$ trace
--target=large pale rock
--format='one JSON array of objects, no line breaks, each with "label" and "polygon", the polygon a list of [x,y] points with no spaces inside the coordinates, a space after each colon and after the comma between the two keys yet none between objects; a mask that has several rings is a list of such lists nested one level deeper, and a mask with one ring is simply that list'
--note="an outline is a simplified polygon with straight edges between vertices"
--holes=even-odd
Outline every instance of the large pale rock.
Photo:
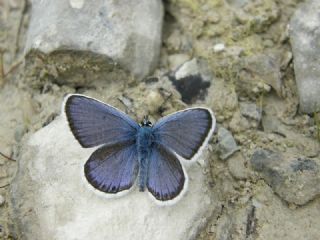
[{"label": "large pale rock", "polygon": [[205,183],[204,167],[197,164],[192,165],[187,170],[189,178],[189,184],[188,191],[178,203],[172,206],[159,206],[155,204],[146,192],[140,193],[137,188],[124,196],[114,199],[107,199],[90,190],[86,181],[83,177],[83,165],[94,149],[82,149],[69,130],[64,116],[59,118],[30,137],[29,141],[24,145],[19,165],[19,170],[11,189],[11,194],[13,206],[13,213],[18,225],[21,239],[41,240],[46,239],[62,240],[67,239],[88,240],[115,239],[119,240],[124,239],[154,240],[167,239],[177,240],[193,239],[209,217],[216,201],[212,201],[211,197]]},{"label": "large pale rock", "polygon": [[[47,62],[54,65],[58,73],[80,69],[88,70],[90,64],[97,72],[97,68],[109,68],[110,73],[119,66],[139,78],[142,78],[152,71],[157,63],[160,51],[163,14],[163,8],[161,0],[154,0],[132,1],[128,0],[122,1],[98,0],[93,2],[84,0],[58,0],[54,1],[46,0],[32,0],[32,17],[30,23],[25,51],[31,57],[30,62],[39,61],[33,53],[36,52],[45,53],[45,57],[39,57],[43,60],[49,54],[51,58]],[[77,65],[77,68],[73,67],[75,62],[87,57],[92,58],[92,63],[88,64],[87,61],[83,61]],[[61,58],[64,53],[70,55],[65,63]],[[105,62],[106,66],[94,65],[98,62]],[[49,69],[45,74],[55,75]],[[61,65],[53,63],[60,60]],[[74,56],[75,53],[83,54],[79,56]],[[54,58],[55,54],[59,54],[59,57]]]},{"label": "large pale rock", "polygon": [[320,7],[320,2],[317,0],[310,0],[300,6],[293,16],[290,23],[290,40],[292,47],[294,59],[294,68],[300,101],[300,111],[307,113],[312,113],[320,110],[320,67],[320,33],[319,29],[320,25],[320,17],[319,13]]}]

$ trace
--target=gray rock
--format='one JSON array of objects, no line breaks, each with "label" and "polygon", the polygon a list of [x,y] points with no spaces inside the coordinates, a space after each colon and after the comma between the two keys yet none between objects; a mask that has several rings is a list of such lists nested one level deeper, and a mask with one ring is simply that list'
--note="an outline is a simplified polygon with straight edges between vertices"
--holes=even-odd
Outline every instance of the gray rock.
[{"label": "gray rock", "polygon": [[286,136],[286,134],[287,130],[285,125],[279,120],[277,116],[270,114],[266,114],[262,119],[262,124],[264,132],[270,133],[274,133],[278,134],[282,136]]},{"label": "gray rock", "polygon": [[192,165],[187,171],[189,178],[189,188],[180,201],[173,206],[166,206],[160,207],[153,202],[146,192],[140,192],[136,188],[126,195],[118,198],[108,199],[88,189],[88,184],[83,178],[83,165],[94,149],[83,149],[74,138],[67,125],[65,118],[59,117],[47,126],[32,135],[22,149],[17,176],[11,186],[11,195],[14,217],[17,222],[19,231],[22,239],[90,239],[94,240],[107,239],[152,239],[156,240],[165,239],[193,239],[211,214],[212,204],[211,197],[206,185],[202,167],[197,164]]},{"label": "gray rock", "polygon": [[240,150],[240,149],[237,144],[231,133],[226,129],[220,126],[218,129],[218,134],[217,132],[218,140],[218,145],[219,157],[223,160],[227,159],[229,157],[237,151]]},{"label": "gray rock", "polygon": [[319,183],[320,179],[320,164],[318,159],[299,158],[291,156],[285,156],[268,150],[258,149],[254,153],[251,159],[251,164],[254,170],[260,172],[265,181],[271,186],[274,192],[278,194],[281,198],[290,203],[293,203],[299,205],[303,205],[317,197],[320,193],[320,187]]},{"label": "gray rock", "polygon": [[247,57],[242,64],[242,71],[240,75],[240,80],[239,84],[241,84],[243,88],[249,88],[250,90],[254,87],[259,83],[264,83],[269,85],[276,91],[279,96],[281,96],[282,85],[280,67],[281,67],[280,62],[280,58],[279,54],[275,53],[269,53],[267,54],[259,54]]},{"label": "gray rock", "polygon": [[255,103],[245,102],[240,102],[240,109],[241,113],[244,117],[248,117],[249,118],[258,121],[256,122],[260,122],[261,118],[261,111],[257,106]]},{"label": "gray rock", "polygon": [[320,19],[319,10],[320,6],[320,2],[316,0],[310,0],[305,3],[300,5],[300,6],[293,16],[290,22],[290,41],[292,46],[293,54],[295,76],[297,84],[300,103],[300,111],[307,113],[312,113],[320,110],[320,80],[319,82],[320,70],[319,66],[320,64],[320,31],[319,33]]},{"label": "gray rock", "polygon": [[[92,3],[88,1],[78,1],[74,0],[66,1],[62,0],[52,1],[32,0],[32,17],[30,23],[25,51],[29,57],[29,62],[36,61],[40,61],[34,53],[35,52],[45,53],[46,57],[60,53],[59,57],[55,60],[50,58],[49,62],[61,60],[61,54],[65,54],[74,61],[81,62],[80,58],[72,55],[79,53],[83,57],[89,54],[89,57],[92,61],[92,67],[98,68],[102,66],[93,63],[99,59],[106,64],[105,68],[109,67],[109,72],[119,67],[129,72],[138,78],[142,78],[149,74],[155,67],[158,61],[160,51],[163,14],[163,7],[162,2],[157,0],[131,1],[122,1],[120,2],[99,0]],[[75,71],[75,67],[69,61],[69,65],[61,66],[55,62],[56,73]],[[80,69],[88,68],[88,65],[83,62],[76,67]]]},{"label": "gray rock", "polygon": [[245,159],[241,153],[237,153],[228,159],[228,168],[231,174],[234,178],[242,180],[248,178],[249,171],[248,170],[246,166],[246,163]]}]

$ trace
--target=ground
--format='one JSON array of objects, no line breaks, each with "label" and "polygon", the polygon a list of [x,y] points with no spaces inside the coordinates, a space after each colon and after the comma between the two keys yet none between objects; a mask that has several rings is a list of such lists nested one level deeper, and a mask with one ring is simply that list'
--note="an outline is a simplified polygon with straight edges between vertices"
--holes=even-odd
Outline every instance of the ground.
[{"label": "ground", "polygon": [[[10,217],[10,206],[9,195],[10,183],[17,169],[20,147],[30,135],[49,123],[59,114],[61,102],[65,93],[84,92],[94,97],[103,96],[104,91],[112,89],[112,96],[106,96],[104,100],[109,103],[125,110],[138,120],[148,111],[153,120],[172,111],[181,109],[190,105],[205,105],[212,108],[216,116],[218,124],[231,132],[240,149],[227,160],[219,159],[218,135],[211,141],[208,173],[211,190],[218,197],[220,208],[216,209],[207,225],[198,235],[199,239],[319,239],[320,235],[317,231],[320,221],[319,207],[320,199],[315,197],[303,205],[286,202],[272,185],[251,168],[250,160],[252,155],[259,147],[293,156],[302,156],[316,159],[319,164],[320,113],[306,114],[299,112],[299,104],[292,61],[292,54],[289,40],[288,25],[290,18],[301,1],[297,0],[282,1],[218,0],[208,1],[170,0],[164,1],[165,9],[165,19],[163,29],[163,41],[159,64],[152,76],[158,76],[168,71],[171,77],[177,66],[189,59],[196,58],[205,65],[212,77],[210,84],[202,84],[199,91],[186,93],[186,89],[165,78],[162,83],[152,82],[151,78],[138,82],[132,79],[122,83],[109,82],[107,86],[97,80],[92,86],[75,86],[54,81],[54,70],[47,70],[38,76],[32,75],[25,76],[23,57],[31,5],[27,0],[7,0],[0,3],[0,47],[3,58],[0,66],[3,70],[0,76],[0,151],[13,159],[8,159],[0,156],[0,193],[5,202],[0,204],[0,238],[15,239],[15,224]],[[246,103],[254,104],[262,117],[251,115],[254,110],[250,109],[245,114]]]}]

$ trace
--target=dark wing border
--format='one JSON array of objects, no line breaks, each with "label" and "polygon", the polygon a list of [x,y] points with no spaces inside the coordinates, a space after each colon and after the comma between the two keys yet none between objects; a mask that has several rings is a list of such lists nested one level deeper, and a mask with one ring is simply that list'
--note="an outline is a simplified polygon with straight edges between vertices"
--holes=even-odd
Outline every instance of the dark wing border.
[{"label": "dark wing border", "polygon": [[[157,151],[158,156],[160,157],[162,161],[170,161],[170,159],[175,162],[171,164],[166,164],[166,168],[170,169],[172,171],[172,166],[173,168],[175,164],[178,164],[178,171],[182,170],[183,183],[177,187],[177,194],[175,195],[164,197],[163,199],[151,188],[150,184],[150,175],[148,176],[147,183],[148,194],[158,205],[163,206],[173,205],[180,201],[186,192],[188,187],[188,176],[185,170],[183,165],[176,154],[167,148],[161,145],[155,145],[153,151]],[[152,159],[150,159],[150,164],[155,163],[153,164],[158,164],[162,165],[165,163],[163,162],[152,162],[151,163]],[[164,177],[162,176],[157,175],[159,181],[159,185],[164,184],[159,180]],[[150,169],[151,165],[149,165],[148,172],[148,174],[153,173],[155,172],[150,171]],[[174,172],[171,172],[171,174],[174,174]],[[151,152],[151,157],[152,157],[153,152],[152,154]],[[154,159],[152,160],[156,161],[156,159]],[[157,181],[157,178],[154,179]],[[160,159],[157,159],[159,161]]]}]

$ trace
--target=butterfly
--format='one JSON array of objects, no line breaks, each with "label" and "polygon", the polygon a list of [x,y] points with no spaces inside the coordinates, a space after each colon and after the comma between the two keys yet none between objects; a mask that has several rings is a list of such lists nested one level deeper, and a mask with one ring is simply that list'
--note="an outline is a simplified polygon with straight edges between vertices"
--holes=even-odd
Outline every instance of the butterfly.
[{"label": "butterfly", "polygon": [[77,94],[71,94],[66,97],[63,106],[69,126],[74,136],[83,148],[98,147],[91,155],[84,166],[84,174],[87,180],[95,189],[105,193],[116,194],[124,192],[132,187],[137,179],[140,192],[147,189],[158,203],[168,203],[178,199],[186,189],[187,176],[181,161],[195,161],[207,144],[214,130],[216,121],[212,111],[206,108],[190,108],[165,116],[153,125],[146,116],[140,124],[139,124],[123,112],[112,106],[90,97]]}]

